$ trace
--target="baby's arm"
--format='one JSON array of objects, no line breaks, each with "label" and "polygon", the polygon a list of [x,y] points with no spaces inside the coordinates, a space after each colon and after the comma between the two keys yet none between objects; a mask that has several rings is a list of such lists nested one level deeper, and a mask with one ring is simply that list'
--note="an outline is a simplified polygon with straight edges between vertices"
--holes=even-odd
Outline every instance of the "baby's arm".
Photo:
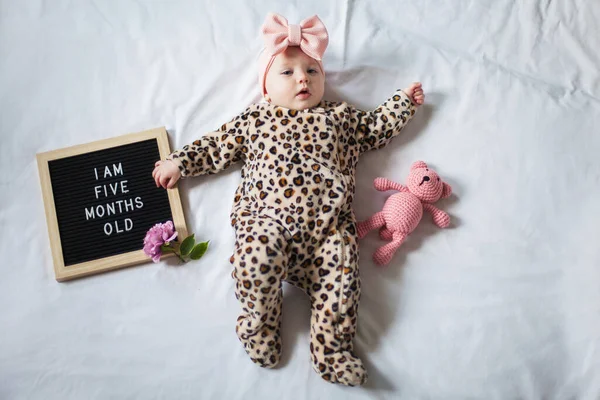
[{"label": "baby's arm", "polygon": [[250,126],[249,116],[250,108],[224,125],[217,131],[208,133],[191,144],[183,146],[183,148],[174,151],[166,157],[165,161],[158,161],[152,174],[157,185],[166,188],[173,187],[180,177],[195,176],[216,173],[226,169],[233,164],[245,158],[247,151],[247,133]]},{"label": "baby's arm", "polygon": [[363,153],[367,151],[384,147],[395,137],[414,115],[418,106],[424,102],[424,96],[420,83],[415,83],[403,90],[397,90],[395,94],[373,111],[369,112],[360,110],[350,107],[350,119],[351,125],[355,130],[355,134],[360,147],[360,152]]}]

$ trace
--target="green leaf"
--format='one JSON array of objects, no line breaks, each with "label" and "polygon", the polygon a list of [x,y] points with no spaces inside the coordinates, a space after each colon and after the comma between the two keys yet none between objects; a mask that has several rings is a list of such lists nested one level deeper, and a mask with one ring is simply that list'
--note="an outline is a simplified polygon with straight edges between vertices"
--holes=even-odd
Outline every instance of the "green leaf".
[{"label": "green leaf", "polygon": [[200,259],[205,253],[208,249],[209,241],[205,242],[203,242],[196,245],[191,252],[190,257],[191,259],[196,260]]},{"label": "green leaf", "polygon": [[182,243],[180,247],[180,253],[182,256],[186,256],[190,253],[193,248],[195,244],[194,234],[193,234],[189,236],[182,242]]}]

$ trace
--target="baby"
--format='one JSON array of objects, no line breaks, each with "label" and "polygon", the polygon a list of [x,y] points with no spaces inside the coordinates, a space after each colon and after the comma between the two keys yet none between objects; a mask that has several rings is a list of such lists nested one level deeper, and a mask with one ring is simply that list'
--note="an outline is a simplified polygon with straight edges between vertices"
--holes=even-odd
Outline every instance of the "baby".
[{"label": "baby", "polygon": [[158,161],[152,174],[158,187],[171,188],[182,177],[217,173],[238,162],[242,162],[242,180],[236,192],[231,213],[231,222],[237,239],[231,260],[236,286],[235,292],[243,311],[237,320],[236,333],[253,362],[267,368],[276,367],[282,350],[281,339],[282,280],[299,287],[309,295],[312,305],[310,353],[314,369],[327,381],[353,386],[363,384],[368,376],[365,367],[353,350],[361,285],[358,268],[359,254],[355,216],[352,209],[355,186],[355,169],[360,155],[370,150],[382,148],[401,131],[424,101],[424,95],[419,82],[397,92],[373,111],[361,111],[344,102],[323,101],[325,74],[321,60],[328,43],[328,31],[316,15],[296,25],[289,25],[284,17],[269,13],[262,28],[266,48],[260,57],[259,82],[265,102],[252,105],[217,131],[210,133],[172,153],[163,161]]}]

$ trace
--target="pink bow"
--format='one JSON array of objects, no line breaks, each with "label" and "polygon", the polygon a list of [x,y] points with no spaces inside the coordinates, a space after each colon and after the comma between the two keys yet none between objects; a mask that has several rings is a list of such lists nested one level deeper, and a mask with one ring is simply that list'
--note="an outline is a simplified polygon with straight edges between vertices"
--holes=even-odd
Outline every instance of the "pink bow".
[{"label": "pink bow", "polygon": [[262,30],[266,52],[272,56],[276,55],[282,52],[289,46],[299,46],[304,53],[316,60],[320,61],[328,44],[328,33],[325,26],[319,18],[315,15],[302,21],[299,25],[289,24],[286,18],[280,15],[273,13],[269,13],[263,23]]}]

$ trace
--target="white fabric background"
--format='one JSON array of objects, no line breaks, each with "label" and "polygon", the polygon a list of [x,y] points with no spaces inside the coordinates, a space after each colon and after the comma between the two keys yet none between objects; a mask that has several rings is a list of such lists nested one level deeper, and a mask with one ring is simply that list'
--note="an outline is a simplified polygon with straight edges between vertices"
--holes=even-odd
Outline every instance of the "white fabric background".
[{"label": "white fabric background", "polygon": [[[14,399],[596,399],[600,398],[600,30],[600,4],[592,1],[340,1],[243,2],[225,1],[129,0],[81,1],[1,0],[0,5],[0,222],[2,228],[0,294],[0,399]],[[239,166],[219,175],[182,181],[180,187],[189,229],[213,244],[203,260],[178,267],[171,262],[148,264],[67,283],[55,282],[35,154],[165,125],[174,149],[221,125],[258,98],[255,63],[261,44],[257,32],[267,11],[280,12],[295,23],[315,13],[324,20],[332,38],[326,54],[327,99],[344,99],[362,108],[374,108],[395,89],[421,80],[428,100],[405,132],[386,149],[366,155],[359,165],[356,214],[361,219],[380,209],[387,195],[373,190],[371,181],[379,175],[403,181],[413,160],[427,160],[452,186],[456,195],[439,203],[453,217],[454,229],[438,230],[426,216],[387,269],[376,268],[369,257],[381,241],[372,233],[362,244],[361,267],[363,290],[356,347],[369,368],[370,380],[364,388],[345,388],[323,382],[309,365],[309,302],[302,293],[286,285],[283,322],[284,354],[281,367],[269,372],[250,363],[233,330],[238,312],[228,260],[235,238],[227,220],[233,194],[239,181]]]}]

